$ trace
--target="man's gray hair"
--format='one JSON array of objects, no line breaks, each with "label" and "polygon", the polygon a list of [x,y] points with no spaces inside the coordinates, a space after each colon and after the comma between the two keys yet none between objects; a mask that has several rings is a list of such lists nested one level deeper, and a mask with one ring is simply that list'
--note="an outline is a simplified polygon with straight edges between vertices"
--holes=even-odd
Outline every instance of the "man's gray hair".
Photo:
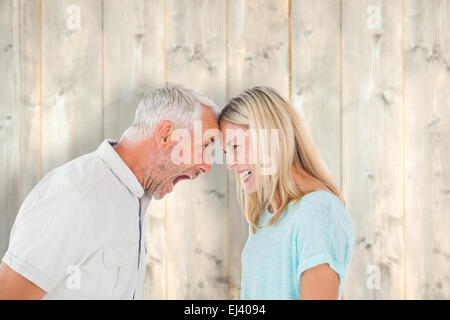
[{"label": "man's gray hair", "polygon": [[181,85],[175,83],[167,82],[158,87],[151,87],[145,93],[136,110],[134,122],[123,134],[121,139],[139,140],[153,134],[160,123],[164,120],[168,120],[172,122],[176,128],[185,128],[189,129],[193,128],[194,122],[201,119],[202,113],[202,105],[211,109],[217,118],[220,113],[219,107],[211,100],[202,94],[192,89],[188,89]]}]

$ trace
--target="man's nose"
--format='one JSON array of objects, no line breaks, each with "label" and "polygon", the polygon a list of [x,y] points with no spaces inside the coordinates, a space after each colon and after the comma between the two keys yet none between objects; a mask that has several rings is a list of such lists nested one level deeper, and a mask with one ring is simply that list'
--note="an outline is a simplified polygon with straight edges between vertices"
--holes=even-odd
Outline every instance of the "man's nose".
[{"label": "man's nose", "polygon": [[198,170],[202,173],[209,173],[211,170],[211,165],[206,163],[202,163],[202,164],[198,166]]}]

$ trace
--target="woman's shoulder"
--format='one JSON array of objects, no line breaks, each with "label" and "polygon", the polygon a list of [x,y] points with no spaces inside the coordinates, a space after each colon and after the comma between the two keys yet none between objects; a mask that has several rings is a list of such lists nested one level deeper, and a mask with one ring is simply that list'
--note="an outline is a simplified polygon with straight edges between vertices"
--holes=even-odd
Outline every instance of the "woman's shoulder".
[{"label": "woman's shoulder", "polygon": [[339,198],[330,192],[322,190],[317,190],[308,193],[304,195],[300,198],[291,202],[289,206],[296,210],[300,210],[306,208],[310,208],[308,209],[315,208],[319,209],[322,208],[327,208],[336,206],[340,206],[344,208],[342,203]]},{"label": "woman's shoulder", "polygon": [[317,222],[322,220],[337,221],[344,227],[348,227],[353,228],[353,221],[348,211],[341,201],[337,196],[330,192],[322,190],[317,190],[304,195],[302,198],[293,201],[289,204],[289,208],[292,218],[302,224],[306,223]]}]

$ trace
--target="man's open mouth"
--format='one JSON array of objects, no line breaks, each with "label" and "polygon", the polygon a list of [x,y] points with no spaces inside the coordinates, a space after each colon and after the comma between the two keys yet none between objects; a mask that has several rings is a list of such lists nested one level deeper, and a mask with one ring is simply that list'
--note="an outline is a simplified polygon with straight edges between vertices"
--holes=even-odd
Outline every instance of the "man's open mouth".
[{"label": "man's open mouth", "polygon": [[188,175],[179,175],[181,176],[177,176],[173,181],[173,186],[174,186],[179,182],[183,180],[189,180],[192,178]]}]

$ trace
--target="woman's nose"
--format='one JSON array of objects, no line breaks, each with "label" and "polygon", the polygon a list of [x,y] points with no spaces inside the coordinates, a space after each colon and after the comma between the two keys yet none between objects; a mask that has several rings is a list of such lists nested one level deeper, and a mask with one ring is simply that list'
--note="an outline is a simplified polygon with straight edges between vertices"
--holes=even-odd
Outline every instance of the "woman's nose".
[{"label": "woman's nose", "polygon": [[236,160],[235,162],[233,158],[233,160],[231,159],[226,159],[226,168],[229,170],[233,169],[236,165]]}]

